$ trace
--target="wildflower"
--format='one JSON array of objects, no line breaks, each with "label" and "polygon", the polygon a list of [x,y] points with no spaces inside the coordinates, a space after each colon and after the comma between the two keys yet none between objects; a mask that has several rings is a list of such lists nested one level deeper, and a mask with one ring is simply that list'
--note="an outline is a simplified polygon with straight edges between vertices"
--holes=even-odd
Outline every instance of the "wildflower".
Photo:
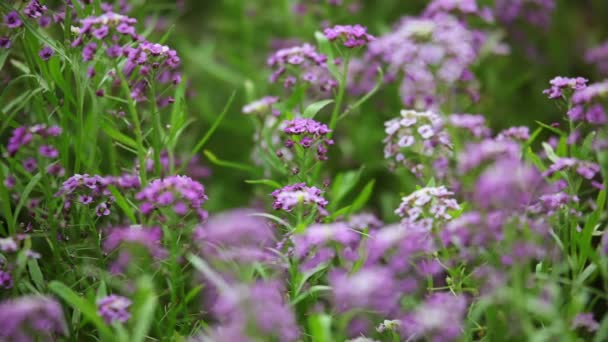
[{"label": "wildflower", "polygon": [[451,148],[451,143],[448,135],[443,129],[443,120],[436,114],[430,111],[424,112],[419,112],[411,110],[402,110],[399,117],[390,120],[385,123],[385,132],[387,135],[384,140],[385,145],[384,150],[384,157],[398,164],[402,164],[410,169],[415,175],[419,175],[423,165],[407,158],[405,154],[417,154],[428,157],[435,155],[440,156],[448,152]]},{"label": "wildflower", "polygon": [[[309,44],[281,49],[272,54],[267,61],[268,66],[275,69],[270,77],[270,83],[276,83],[283,76],[285,88],[291,88],[296,84],[298,80],[297,76],[300,76],[300,80],[316,87],[321,91],[328,92],[337,87],[337,81],[331,75],[327,67],[327,57],[317,52],[313,46]],[[290,74],[288,71],[294,68],[298,70],[298,75]]]},{"label": "wildflower", "polygon": [[280,189],[273,191],[271,195],[274,199],[273,206],[274,210],[282,210],[290,212],[297,206],[301,204],[305,206],[311,206],[319,212],[323,216],[327,215],[326,207],[328,203],[326,199],[322,197],[322,190],[315,187],[309,187],[304,183],[297,183],[292,185],[288,185]]},{"label": "wildflower", "polygon": [[497,0],[495,3],[494,13],[495,13],[499,21],[505,24],[510,25],[514,24],[516,20],[522,20],[538,27],[547,28],[550,23],[551,15],[555,7],[555,0]]},{"label": "wildflower", "polygon": [[608,74],[608,41],[607,41],[598,46],[588,50],[585,55],[585,59],[587,63],[594,64],[596,65],[598,70],[603,74]]},{"label": "wildflower", "polygon": [[114,295],[109,295],[98,300],[97,303],[99,315],[102,317],[107,324],[113,324],[117,322],[123,323],[129,320],[131,316],[128,310],[132,303],[128,298],[122,296]]},{"label": "wildflower", "polygon": [[419,222],[430,230],[435,220],[444,222],[451,219],[450,211],[461,210],[457,202],[453,197],[454,193],[448,190],[443,186],[438,187],[428,187],[422,188],[403,198],[399,208],[394,211],[408,223]]},{"label": "wildflower", "polygon": [[9,49],[11,46],[11,41],[9,37],[4,36],[0,36],[0,48]]},{"label": "wildflower", "polygon": [[232,336],[240,336],[239,341],[250,340],[241,338],[251,333],[255,336],[264,337],[263,340],[274,340],[289,342],[298,340],[299,333],[295,318],[290,306],[285,303],[283,296],[283,286],[275,281],[259,281],[250,285],[225,289],[212,309],[213,314],[223,323],[214,332],[221,332],[221,337]]},{"label": "wildflower", "polygon": [[13,280],[11,274],[0,269],[0,288],[7,289],[11,289],[13,286]]},{"label": "wildflower", "polygon": [[54,55],[54,50],[51,48],[47,46],[45,46],[40,50],[39,55],[40,56],[42,60],[47,61]]},{"label": "wildflower", "polygon": [[[402,102],[406,107],[423,110],[435,108],[446,100],[439,95],[438,87],[455,89],[462,84],[468,86],[472,84],[472,80],[469,68],[478,56],[474,44],[474,37],[471,31],[455,17],[445,13],[440,13],[430,18],[423,18],[407,17],[403,18],[393,31],[378,38],[368,44],[368,52],[363,61],[371,68],[376,69],[375,61],[386,65],[386,81],[401,80],[400,91]],[[467,87],[472,92],[474,88]]]},{"label": "wildflower", "polygon": [[550,81],[551,87],[543,91],[543,94],[545,94],[551,99],[555,99],[564,97],[564,90],[577,91],[585,88],[587,84],[588,80],[584,78],[580,77],[572,78],[562,77],[558,76]]},{"label": "wildflower", "polygon": [[496,141],[505,140],[511,140],[515,141],[526,142],[530,137],[529,132],[529,128],[525,126],[514,126],[516,127],[511,127],[500,132],[496,137]]},{"label": "wildflower", "polygon": [[114,227],[106,231],[106,236],[103,242],[102,247],[104,252],[109,253],[118,250],[119,254],[116,260],[111,266],[112,274],[124,273],[129,264],[133,263],[134,250],[133,247],[139,247],[144,248],[147,253],[156,260],[164,259],[168,252],[163,248],[161,243],[162,239],[162,230],[158,227],[127,226],[129,227]]},{"label": "wildflower", "polygon": [[279,101],[279,97],[269,96],[265,96],[265,97],[250,103],[246,105],[242,108],[242,114],[260,114],[270,112],[273,104],[275,104]]},{"label": "wildflower", "polygon": [[448,292],[437,292],[432,294],[417,308],[411,313],[405,316],[402,320],[402,330],[405,335],[412,339],[419,339],[423,337],[433,337],[432,340],[441,341],[452,341],[458,339],[462,332],[463,321],[467,312],[467,303],[465,298]]},{"label": "wildflower", "polygon": [[39,152],[43,157],[50,158],[56,158],[59,156],[59,152],[53,147],[49,145],[43,145],[39,147]]},{"label": "wildflower", "polygon": [[486,122],[485,118],[481,115],[467,114],[453,114],[448,117],[447,122],[450,126],[466,130],[476,138],[488,138],[491,134],[491,130],[486,126]]},{"label": "wildflower", "polygon": [[489,7],[479,7],[476,0],[434,0],[429,3],[425,9],[424,14],[425,17],[432,17],[437,14],[443,13],[458,12],[467,15],[476,15],[488,22],[494,21],[494,17]]},{"label": "wildflower", "polygon": [[18,13],[15,11],[10,11],[4,18],[4,22],[7,27],[11,29],[17,28],[21,26],[22,26],[22,22],[19,17]]},{"label": "wildflower", "polygon": [[68,333],[61,306],[56,300],[49,297],[30,295],[5,300],[0,303],[0,339],[8,341],[31,341],[40,339],[49,341],[54,339],[55,334],[65,335]]},{"label": "wildflower", "polygon": [[571,100],[574,106],[568,111],[567,115],[573,122],[584,121],[594,125],[602,125],[608,123],[608,117],[601,101],[608,95],[608,80],[599,83],[595,83],[574,92]]},{"label": "wildflower", "polygon": [[206,258],[215,257],[221,260],[235,260],[248,263],[258,261],[266,261],[271,259],[272,255],[269,249],[274,246],[275,238],[269,222],[265,219],[258,216],[254,216],[255,211],[250,209],[237,209],[210,216],[206,222],[195,229],[194,238],[199,245],[202,253]]},{"label": "wildflower", "polygon": [[353,261],[357,257],[354,253],[357,244],[360,240],[360,234],[353,230],[345,223],[340,222],[329,224],[314,224],[306,229],[302,234],[295,235],[292,239],[294,247],[293,252],[295,257],[301,261],[301,266],[304,271],[313,269],[323,263],[330,261],[336,254],[334,246],[340,246],[342,255],[346,260]]},{"label": "wildflower", "polygon": [[486,139],[480,142],[467,144],[460,154],[458,156],[458,170],[460,174],[464,174],[485,164],[489,163],[503,157],[513,158],[517,158],[520,152],[520,148],[518,144],[510,140],[502,140]]},{"label": "wildflower", "polygon": [[543,176],[547,177],[551,177],[557,172],[563,171],[569,169],[573,169],[578,174],[584,178],[590,180],[596,176],[600,171],[600,166],[597,164],[592,162],[580,160],[573,158],[560,158],[553,163],[553,164],[549,166],[548,170],[543,173]]},{"label": "wildflower", "polygon": [[583,328],[591,332],[598,330],[600,326],[598,322],[594,318],[592,313],[578,313],[573,320],[571,325],[573,329],[579,328]]},{"label": "wildflower", "polygon": [[333,140],[324,138],[330,131],[326,125],[312,119],[296,118],[296,119],[285,121],[283,129],[284,133],[292,137],[286,141],[286,146],[290,147],[297,143],[305,149],[316,147],[316,155],[319,160],[327,160],[328,146],[334,144]]},{"label": "wildflower", "polygon": [[532,165],[524,164],[517,159],[509,158],[504,158],[497,161],[482,172],[477,181],[474,188],[473,200],[475,204],[482,208],[509,209],[517,209],[525,207],[532,204],[538,197],[542,193],[544,184],[540,171]]},{"label": "wildflower", "polygon": [[39,18],[47,11],[47,7],[43,5],[40,4],[38,0],[31,0],[28,4],[24,9],[24,14],[31,18],[36,19],[34,18]]},{"label": "wildflower", "polygon": [[335,270],[329,273],[329,283],[332,289],[333,295],[333,300],[337,309],[342,312],[355,309],[364,310],[371,310],[381,314],[388,315],[395,314],[399,308],[399,299],[402,293],[399,288],[399,284],[395,277],[393,272],[389,269],[375,266],[377,267],[365,267],[352,274],[341,270]]},{"label": "wildflower", "polygon": [[177,175],[161,179],[155,179],[146,187],[136,194],[136,199],[141,202],[140,209],[144,215],[149,215],[156,209],[171,206],[173,211],[180,216],[186,215],[190,210],[198,214],[201,219],[206,218],[207,214],[201,207],[204,202],[208,199],[203,185],[191,179],[190,177]]},{"label": "wildflower", "polygon": [[363,46],[369,42],[375,39],[373,36],[367,33],[367,28],[360,25],[336,25],[336,26],[329,28],[324,29],[324,34],[327,39],[331,41],[340,39],[344,46],[348,48],[353,48]]},{"label": "wildflower", "polygon": [[[96,175],[91,176],[87,174],[76,174],[65,180],[56,195],[56,197],[63,196],[65,201],[65,209],[68,210],[73,202],[80,198],[79,202],[86,205],[95,203],[95,214],[98,216],[106,216],[110,214],[110,206],[115,200],[108,188],[110,181],[102,176]],[[82,198],[88,199],[83,202]]]}]

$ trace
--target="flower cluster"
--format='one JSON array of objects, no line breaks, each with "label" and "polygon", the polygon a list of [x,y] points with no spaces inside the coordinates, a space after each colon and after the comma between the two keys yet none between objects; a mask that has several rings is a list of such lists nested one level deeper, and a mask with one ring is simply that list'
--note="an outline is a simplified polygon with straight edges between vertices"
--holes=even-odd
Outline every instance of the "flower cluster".
[{"label": "flower cluster", "polygon": [[588,180],[592,180],[600,171],[600,166],[593,162],[583,160],[579,160],[575,158],[560,158],[556,160],[550,165],[547,171],[543,175],[546,177],[552,177],[555,173],[560,172],[566,170],[573,170],[579,175],[584,178]]},{"label": "flower cluster", "polygon": [[455,341],[461,334],[463,321],[467,313],[467,300],[462,296],[458,296],[448,292],[437,292],[432,294],[418,307],[412,312],[404,317],[401,324],[404,335],[413,338],[424,336],[432,337],[433,341]]},{"label": "flower cluster", "polygon": [[267,61],[268,66],[275,69],[269,79],[271,83],[276,83],[283,77],[283,84],[285,88],[291,88],[295,86],[298,81],[306,83],[314,87],[317,91],[328,92],[337,87],[338,83],[332,76],[327,66],[327,56],[320,53],[310,44],[304,44],[304,45],[281,49],[272,54]]},{"label": "flower cluster", "polygon": [[162,236],[162,230],[158,227],[153,227],[129,226],[127,227],[114,227],[108,230],[102,244],[102,248],[104,252],[109,254],[118,251],[118,255],[115,261],[111,264],[110,269],[111,273],[116,274],[125,273],[129,265],[133,263],[136,256],[135,248],[143,248],[147,254],[156,260],[160,260],[166,257],[167,251],[161,246]]},{"label": "flower cluster", "polygon": [[360,240],[360,234],[349,227],[346,223],[339,222],[331,224],[314,224],[307,228],[305,232],[292,237],[293,245],[293,254],[296,259],[299,260],[301,269],[305,271],[314,269],[318,266],[331,260],[336,256],[336,250],[333,246],[339,246],[341,258],[354,262],[358,256],[355,250],[357,245]]},{"label": "flower cluster", "polygon": [[284,124],[283,132],[290,137],[285,141],[285,145],[287,148],[291,148],[296,144],[305,149],[316,148],[316,155],[317,159],[322,161],[327,159],[328,146],[333,144],[334,141],[325,137],[332,131],[325,125],[312,119],[300,118],[295,119],[286,121]]},{"label": "flower cluster", "polygon": [[604,75],[608,75],[608,40],[598,46],[590,49],[585,53],[585,58],[586,62],[590,64],[595,65],[598,70]]},{"label": "flower cluster", "polygon": [[462,85],[469,86],[466,90],[473,93],[474,89],[470,87],[473,76],[469,69],[471,65],[477,58],[473,33],[456,18],[448,14],[441,13],[429,18],[404,17],[393,31],[380,37],[368,44],[368,52],[365,63],[376,69],[374,60],[386,65],[386,79],[389,81],[401,79],[400,90],[402,102],[407,108],[426,109],[435,108],[446,100],[439,95],[438,88],[445,88],[456,90]]},{"label": "flower cluster", "polygon": [[41,339],[49,341],[53,340],[56,335],[67,335],[68,330],[60,303],[52,298],[41,296],[30,295],[7,300],[0,302],[0,339],[7,341],[33,341]]},{"label": "flower cluster", "polygon": [[451,212],[460,210],[461,209],[457,202],[453,197],[455,194],[443,186],[438,187],[428,187],[422,188],[403,198],[399,207],[394,212],[403,218],[403,224],[408,224],[420,222],[425,227],[430,230],[435,221],[444,222],[452,219]]},{"label": "flower cluster", "polygon": [[297,183],[292,185],[288,185],[280,189],[273,191],[271,195],[274,199],[273,206],[274,210],[281,210],[289,212],[300,205],[307,207],[312,207],[312,209],[317,211],[322,215],[327,215],[326,207],[329,202],[322,196],[323,191],[316,187],[309,187],[304,183]]},{"label": "flower cluster", "polygon": [[600,101],[608,96],[608,80],[599,83],[595,83],[574,92],[571,99],[573,106],[567,113],[569,118],[574,122],[581,121],[587,122],[593,125],[603,125],[608,123],[608,117],[603,106]]},{"label": "flower cluster", "polygon": [[122,296],[114,295],[110,295],[97,300],[98,312],[99,314],[104,320],[107,324],[113,324],[117,322],[122,323],[126,322],[130,319],[131,315],[128,310],[132,303],[128,298]]},{"label": "flower cluster", "polygon": [[408,168],[416,175],[420,175],[424,165],[416,161],[416,157],[446,156],[451,148],[451,143],[448,135],[443,128],[443,120],[436,114],[430,111],[424,112],[419,112],[411,110],[402,110],[399,117],[390,120],[385,123],[385,132],[387,135],[384,140],[385,145],[384,150],[384,157],[398,164],[402,164]]},{"label": "flower cluster", "polygon": [[191,179],[190,177],[178,175],[154,180],[138,193],[134,197],[141,202],[140,207],[141,212],[146,215],[150,215],[156,210],[161,208],[170,206],[175,214],[182,216],[186,215],[190,211],[194,212],[202,219],[207,218],[207,212],[201,208],[202,204],[208,200],[204,186],[198,182]]},{"label": "flower cluster", "polygon": [[95,214],[98,216],[107,216],[111,213],[110,208],[115,199],[108,188],[109,181],[103,177],[98,175],[91,176],[87,174],[75,174],[69,178],[64,182],[55,196],[64,198],[64,209],[69,210],[74,203],[92,207],[95,207]]},{"label": "flower cluster", "polygon": [[516,21],[520,20],[541,28],[547,28],[550,23],[552,13],[555,8],[555,0],[496,0],[494,11],[498,20],[503,23],[509,25],[513,25]]},{"label": "flower cluster", "polygon": [[331,41],[340,40],[345,47],[349,48],[353,48],[367,45],[371,41],[375,39],[373,36],[367,33],[367,28],[360,25],[336,25],[336,26],[324,29],[324,34],[327,39]]},{"label": "flower cluster", "polygon": [[275,245],[275,237],[269,222],[265,219],[255,215],[255,211],[251,209],[237,209],[210,216],[206,222],[195,229],[194,238],[200,247],[201,253],[205,258],[248,263],[253,262],[268,262],[273,259],[273,254],[270,250]]},{"label": "flower cluster", "polygon": [[577,91],[585,88],[587,84],[588,80],[584,78],[580,77],[572,78],[562,77],[558,76],[551,80],[550,83],[551,87],[543,91],[543,94],[545,94],[551,99],[557,99],[562,98],[568,94],[564,94],[564,91]]},{"label": "flower cluster", "polygon": [[481,115],[469,114],[451,114],[447,120],[447,124],[453,127],[464,130],[470,133],[473,137],[478,138],[486,138],[490,137],[492,133],[490,129],[487,127],[485,117]]}]

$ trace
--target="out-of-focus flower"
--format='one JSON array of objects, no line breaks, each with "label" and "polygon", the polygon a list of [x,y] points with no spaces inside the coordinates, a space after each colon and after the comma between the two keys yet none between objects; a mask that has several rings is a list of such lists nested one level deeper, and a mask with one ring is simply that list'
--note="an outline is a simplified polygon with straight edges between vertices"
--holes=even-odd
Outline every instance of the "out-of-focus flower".
[{"label": "out-of-focus flower", "polygon": [[98,300],[97,305],[99,314],[104,320],[108,324],[113,324],[117,322],[123,323],[130,319],[131,315],[128,310],[132,303],[128,298],[122,296],[114,295],[109,295]]},{"label": "out-of-focus flower", "polygon": [[346,224],[340,222],[329,224],[315,224],[309,227],[301,234],[294,235],[292,239],[294,244],[293,251],[294,257],[300,260],[301,266],[304,271],[312,269],[323,263],[332,260],[336,254],[336,245],[344,259],[351,261],[357,257],[355,251],[356,245],[360,240],[360,234],[353,230]]},{"label": "out-of-focus flower", "polygon": [[57,334],[62,335],[66,335],[68,331],[64,318],[61,306],[55,299],[49,297],[29,295],[7,300],[0,302],[0,339],[7,341],[33,341],[41,339],[48,341],[52,341]]},{"label": "out-of-focus flower", "polygon": [[23,24],[19,17],[19,14],[15,11],[10,11],[4,18],[4,23],[8,28],[13,29],[20,27]]},{"label": "out-of-focus flower", "polygon": [[452,341],[457,339],[462,333],[463,322],[467,312],[467,302],[465,298],[448,292],[437,292],[432,294],[413,312],[405,316],[402,320],[402,332],[410,339],[419,339],[426,337],[436,341]]},{"label": "out-of-focus flower", "polygon": [[453,127],[463,129],[469,132],[476,138],[488,138],[491,134],[491,130],[487,127],[485,117],[481,115],[469,114],[453,114],[448,117],[447,124]]},{"label": "out-of-focus flower", "polygon": [[267,113],[272,111],[272,106],[279,101],[279,98],[274,96],[265,96],[265,97],[250,103],[246,105],[242,108],[242,114],[262,114]]}]

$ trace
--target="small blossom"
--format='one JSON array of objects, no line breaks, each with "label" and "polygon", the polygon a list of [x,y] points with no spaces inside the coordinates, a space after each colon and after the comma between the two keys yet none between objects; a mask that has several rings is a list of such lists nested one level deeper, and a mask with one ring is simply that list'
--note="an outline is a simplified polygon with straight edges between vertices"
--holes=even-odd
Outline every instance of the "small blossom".
[{"label": "small blossom", "polygon": [[207,214],[201,207],[204,202],[208,199],[203,185],[186,176],[178,176],[180,175],[159,179],[153,180],[148,186],[136,194],[136,199],[141,202],[140,209],[144,215],[148,215],[158,208],[171,206],[175,213],[182,216],[186,214],[191,210],[199,215],[201,219],[206,218]]},{"label": "small blossom", "polygon": [[47,11],[47,7],[43,5],[40,4],[38,0],[31,0],[28,5],[24,8],[24,14],[31,18],[36,19],[34,18],[39,18]]},{"label": "small blossom", "polygon": [[29,295],[5,300],[0,303],[0,339],[7,341],[32,341],[40,339],[50,341],[54,339],[57,334],[65,336],[68,332],[61,306],[55,299],[48,297]]},{"label": "small blossom", "polygon": [[54,50],[48,46],[45,46],[40,50],[39,55],[40,56],[42,60],[47,61],[54,55]]},{"label": "small blossom", "polygon": [[456,211],[461,208],[453,197],[455,194],[443,186],[439,187],[428,187],[422,188],[403,198],[399,208],[395,210],[395,213],[402,217],[408,223],[420,222],[430,230],[435,220],[443,222],[447,221],[451,219],[450,211]]},{"label": "small blossom", "polygon": [[573,78],[561,77],[558,76],[550,81],[551,87],[543,91],[543,94],[545,94],[551,99],[555,99],[564,97],[564,90],[575,91],[583,89],[586,87],[588,80],[584,78],[580,77]]},{"label": "small blossom", "polygon": [[288,185],[272,192],[272,196],[274,199],[273,208],[276,210],[282,210],[290,212],[297,206],[301,204],[305,206],[311,206],[317,210],[318,210],[321,215],[327,215],[326,207],[328,203],[326,199],[322,197],[322,191],[315,187],[309,187],[304,183],[297,183],[292,185]]},{"label": "small blossom", "polygon": [[592,313],[578,313],[572,322],[572,328],[574,329],[579,328],[583,328],[589,331],[589,332],[593,332],[599,329],[600,325],[594,318]]},{"label": "small blossom", "polygon": [[291,148],[295,142],[291,139],[297,139],[300,146],[306,149],[316,146],[316,155],[319,160],[327,160],[328,146],[333,144],[333,140],[325,138],[325,137],[330,131],[326,125],[312,119],[296,118],[296,119],[285,121],[283,131],[286,134],[293,138],[286,141],[286,147]]},{"label": "small blossom", "polygon": [[128,310],[132,303],[128,298],[116,295],[109,295],[98,300],[97,303],[99,315],[102,317],[107,324],[113,324],[117,322],[123,323],[129,320],[131,316],[130,312]]},{"label": "small blossom", "polygon": [[4,22],[6,26],[12,29],[22,26],[22,22],[19,17],[18,13],[15,11],[10,11],[4,18]]},{"label": "small blossom", "polygon": [[340,39],[345,47],[349,48],[353,48],[363,46],[369,42],[375,39],[373,36],[367,33],[367,28],[360,25],[337,25],[331,28],[327,28],[323,31],[325,36],[328,40],[332,41]]},{"label": "small blossom", "polygon": [[11,41],[9,37],[4,36],[0,36],[0,48],[9,49],[11,46]]}]

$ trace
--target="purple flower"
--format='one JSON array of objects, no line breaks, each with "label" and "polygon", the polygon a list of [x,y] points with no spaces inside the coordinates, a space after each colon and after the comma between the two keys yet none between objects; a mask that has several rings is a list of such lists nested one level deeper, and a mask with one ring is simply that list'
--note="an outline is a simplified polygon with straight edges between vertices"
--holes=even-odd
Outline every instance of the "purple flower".
[{"label": "purple flower", "polygon": [[436,114],[430,111],[424,112],[419,112],[411,110],[402,110],[399,117],[390,120],[385,123],[384,156],[391,161],[392,165],[403,165],[416,175],[421,177],[422,164],[410,160],[406,156],[410,151],[416,154],[429,157],[434,156],[438,157],[443,156],[451,150],[451,142],[448,135],[443,129],[443,120]]},{"label": "purple flower", "polygon": [[15,11],[10,11],[4,18],[4,22],[6,26],[12,29],[22,26],[22,22],[19,17],[18,13]]},{"label": "purple flower", "polygon": [[95,42],[91,42],[86,45],[83,49],[82,53],[83,61],[89,61],[93,60],[94,57],[97,50],[97,45]]},{"label": "purple flower", "polygon": [[402,102],[406,107],[420,110],[435,109],[447,99],[438,89],[445,88],[449,89],[466,88],[468,92],[474,93],[472,73],[468,70],[477,58],[477,51],[475,47],[474,35],[462,22],[455,17],[445,13],[439,13],[431,18],[404,17],[395,27],[393,31],[378,38],[368,44],[368,51],[363,62],[371,72],[363,71],[367,78],[373,77],[365,83],[373,87],[375,76],[375,70],[379,64],[386,66],[386,82],[400,80],[400,91]]},{"label": "purple flower", "polygon": [[585,60],[591,64],[595,64],[598,69],[602,74],[607,75],[608,73],[608,41],[607,41],[598,46],[588,50],[585,55]]},{"label": "purple flower", "polygon": [[543,91],[543,94],[545,94],[551,99],[555,99],[564,97],[564,90],[577,91],[585,88],[588,81],[587,79],[580,77],[572,78],[562,77],[558,76],[550,81],[551,87]]},{"label": "purple flower", "polygon": [[328,203],[326,199],[322,197],[322,190],[315,187],[309,187],[304,183],[297,183],[292,185],[288,185],[280,189],[273,191],[271,195],[274,199],[273,206],[274,210],[282,210],[290,212],[299,205],[311,206],[317,210],[323,216],[327,215],[326,207]]},{"label": "purple flower", "polygon": [[552,13],[555,8],[555,0],[496,0],[495,5],[494,12],[499,21],[508,25],[513,25],[517,20],[521,20],[542,28],[546,28],[549,26]]},{"label": "purple flower", "polygon": [[[238,336],[253,334],[263,340],[273,340],[289,342],[297,340],[299,335],[298,327],[293,313],[289,305],[284,302],[283,287],[280,283],[273,281],[259,281],[251,285],[231,288],[224,291],[212,309],[213,314],[223,323],[221,327],[224,332],[223,337],[227,331],[232,331],[232,337],[236,331]],[[240,337],[239,341],[249,341]]]},{"label": "purple flower", "polygon": [[553,163],[542,175],[546,177],[552,177],[555,173],[566,170],[571,169],[575,170],[578,174],[586,179],[590,180],[595,177],[596,174],[600,172],[601,167],[597,164],[592,162],[579,160],[574,158],[560,158]]},{"label": "purple flower", "polygon": [[432,294],[417,308],[411,313],[405,316],[402,320],[402,330],[405,336],[409,339],[419,339],[423,337],[431,337],[435,341],[452,341],[457,339],[462,334],[463,322],[467,313],[467,302],[465,298],[448,292],[437,292]]},{"label": "purple flower", "polygon": [[39,55],[40,56],[42,60],[47,61],[54,55],[54,50],[48,46],[45,46],[40,50]]},{"label": "purple flower", "polygon": [[142,248],[155,260],[160,260],[165,258],[168,253],[162,246],[162,229],[158,227],[127,226],[129,227],[115,227],[108,230],[102,244],[102,248],[105,253],[111,253],[118,250],[118,255],[115,261],[111,264],[110,269],[113,274],[125,273],[129,266],[137,263],[132,259],[135,255],[136,248]]},{"label": "purple flower", "polygon": [[217,258],[221,260],[234,260],[240,262],[249,263],[261,261],[267,261],[273,258],[270,248],[274,247],[275,241],[275,237],[270,224],[266,219],[258,216],[254,216],[255,211],[250,209],[237,209],[210,216],[205,223],[196,228],[194,234],[194,238],[199,245],[202,253],[207,258]]},{"label": "purple flower", "polygon": [[56,300],[49,297],[29,295],[7,300],[0,302],[0,339],[7,341],[32,341],[40,339],[51,341],[54,339],[56,334],[66,335],[68,331],[64,318],[61,306]]},{"label": "purple flower", "polygon": [[285,80],[284,84],[286,88],[291,88],[297,82],[297,78],[293,74],[288,74],[290,70],[297,69],[303,81],[317,87],[318,91],[328,92],[337,87],[337,82],[331,75],[326,65],[327,59],[325,55],[318,53],[312,45],[308,44],[278,50],[268,58],[267,62],[268,66],[275,69],[270,78],[270,82],[274,83],[278,82],[280,78],[284,76]]},{"label": "purple flower", "polygon": [[511,140],[515,141],[526,142],[530,137],[529,132],[529,128],[526,126],[514,126],[516,127],[511,127],[500,132],[496,137],[496,141],[505,140]]},{"label": "purple flower", "polygon": [[469,132],[476,138],[488,138],[491,134],[491,130],[486,126],[486,122],[485,117],[481,115],[467,114],[453,114],[448,117],[448,123],[454,127],[463,129]]},{"label": "purple flower", "polygon": [[7,253],[13,253],[18,251],[19,247],[17,241],[12,237],[8,237],[6,238],[0,238],[0,252]]},{"label": "purple flower", "polygon": [[117,322],[123,323],[129,320],[131,316],[130,312],[128,310],[132,303],[128,298],[122,296],[114,295],[110,295],[97,300],[98,313],[104,320],[108,324],[113,324]]},{"label": "purple flower", "polygon": [[59,152],[53,147],[49,145],[43,145],[39,147],[39,152],[43,157],[50,158],[56,158],[59,156]]},{"label": "purple flower", "polygon": [[573,320],[571,325],[573,329],[582,328],[586,329],[590,332],[593,332],[599,329],[600,325],[594,318],[592,313],[578,313]]},{"label": "purple flower", "polygon": [[[204,202],[208,199],[205,193],[205,189],[203,185],[186,176],[178,176],[180,175],[159,179],[153,180],[150,184],[136,195],[136,199],[141,202],[140,209],[144,215],[148,215],[152,213],[154,209],[171,206],[177,215],[185,215],[187,211],[191,210],[197,213],[201,219],[206,218],[207,214],[201,207]],[[171,195],[170,199],[167,194]]]},{"label": "purple flower", "polygon": [[318,160],[327,160],[328,146],[334,144],[333,140],[325,138],[325,137],[330,131],[326,125],[312,119],[302,118],[297,118],[292,120],[288,120],[283,123],[283,132],[291,137],[286,142],[286,147],[290,148],[296,139],[299,145],[306,149],[316,146],[316,155]]},{"label": "purple flower", "polygon": [[332,41],[340,39],[345,47],[349,48],[353,48],[366,45],[369,42],[374,40],[375,38],[371,35],[367,33],[367,28],[360,25],[337,25],[331,28],[327,28],[323,31],[325,36],[328,40]]},{"label": "purple flower", "polygon": [[448,221],[452,218],[449,211],[455,211],[460,210],[460,206],[453,197],[455,194],[443,186],[438,187],[428,187],[422,188],[403,198],[399,208],[395,210],[395,213],[402,217],[407,224],[420,223],[430,231],[435,221],[443,222]]},{"label": "purple flower", "polygon": [[334,270],[329,275],[329,283],[332,289],[334,302],[337,309],[342,312],[352,310],[370,310],[385,315],[395,314],[399,308],[399,299],[402,293],[399,287],[399,283],[392,270],[380,267],[365,267],[360,270],[351,274],[341,270]]},{"label": "purple flower", "polygon": [[507,210],[508,209],[520,209],[532,204],[535,199],[542,193],[545,184],[540,172],[536,167],[522,163],[518,159],[508,158],[504,158],[485,169],[478,179],[474,188],[473,201],[478,207],[486,209],[490,208]]},{"label": "purple flower", "polygon": [[31,0],[27,6],[23,9],[24,14],[31,18],[36,19],[34,18],[39,18],[47,11],[47,7],[43,5],[40,4],[38,0]]},{"label": "purple flower", "polygon": [[483,165],[504,157],[515,158],[519,158],[520,148],[518,144],[510,140],[504,140],[500,141],[492,139],[486,139],[478,143],[469,143],[458,156],[458,170],[460,174],[466,173]]},{"label": "purple flower", "polygon": [[[13,280],[11,274],[0,269],[0,288],[7,289],[11,289],[13,286]],[[0,335],[1,337],[1,332]]]},{"label": "purple flower", "polygon": [[28,127],[22,126],[13,130],[12,134],[7,145],[7,150],[10,156],[14,156],[21,147],[26,145],[30,143],[33,137]]},{"label": "purple flower", "polygon": [[36,160],[36,159],[30,157],[30,158],[25,159],[22,163],[23,166],[26,171],[31,173],[32,172],[37,168],[38,164]]},{"label": "purple flower", "polygon": [[5,36],[0,36],[0,48],[9,49],[11,46],[11,41],[9,37]]},{"label": "purple flower", "polygon": [[357,232],[349,227],[346,223],[338,222],[330,224],[315,224],[307,228],[302,234],[294,235],[292,239],[294,247],[293,249],[294,257],[300,260],[301,268],[305,271],[313,269],[323,263],[330,261],[336,254],[335,247],[340,246],[342,252],[347,259],[357,258],[354,254],[352,257],[348,254],[353,254],[357,244],[360,240],[361,235]]}]

